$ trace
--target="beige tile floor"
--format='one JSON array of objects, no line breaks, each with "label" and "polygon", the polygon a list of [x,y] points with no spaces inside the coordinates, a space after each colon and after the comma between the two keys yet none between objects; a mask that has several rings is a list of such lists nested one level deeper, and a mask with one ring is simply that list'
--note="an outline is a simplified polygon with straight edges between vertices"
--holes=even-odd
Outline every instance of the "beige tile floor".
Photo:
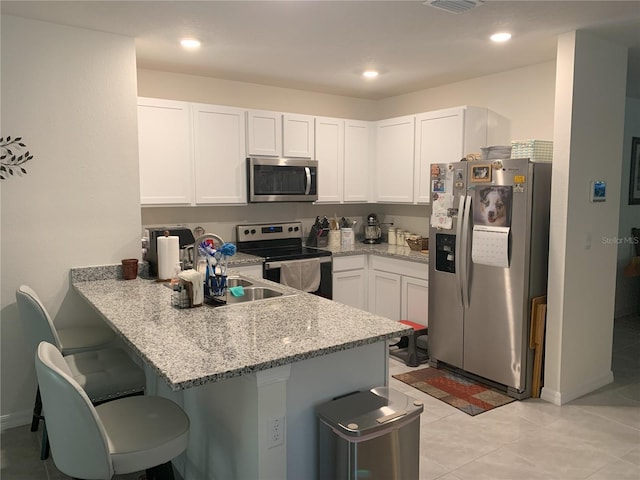
[{"label": "beige tile floor", "polygon": [[[421,417],[420,480],[535,480],[539,479],[550,480],[584,479],[593,480],[640,480],[640,315],[616,320],[614,331],[613,371],[615,379],[613,383],[561,407],[536,399],[518,401],[472,417],[391,377],[390,386],[424,402],[424,412]],[[404,364],[392,358],[390,371],[391,375],[409,370]]]},{"label": "beige tile floor", "polygon": [[[614,383],[561,407],[536,399],[519,401],[473,417],[391,378],[390,386],[423,401],[425,408],[421,417],[420,480],[567,480],[571,479],[600,480],[640,480],[640,315],[616,320],[614,331],[614,350],[613,359]],[[28,425],[7,430],[0,435],[0,479],[5,480],[60,480],[69,478],[58,471],[50,459],[44,462],[39,460],[39,435],[31,434]],[[409,370],[404,364],[392,358],[390,375]],[[137,480],[141,474],[113,477],[119,480]]]}]

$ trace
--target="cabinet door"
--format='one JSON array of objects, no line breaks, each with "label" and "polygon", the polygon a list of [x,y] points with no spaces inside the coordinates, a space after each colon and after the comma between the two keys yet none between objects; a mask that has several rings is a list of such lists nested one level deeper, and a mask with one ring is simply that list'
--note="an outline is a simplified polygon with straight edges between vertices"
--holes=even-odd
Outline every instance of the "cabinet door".
[{"label": "cabinet door", "polygon": [[368,295],[369,299],[369,312],[395,320],[400,320],[401,308],[400,304],[401,284],[401,275],[375,270],[370,270]]},{"label": "cabinet door", "polygon": [[274,156],[278,157],[282,155],[282,114],[276,112],[251,110],[247,112],[247,150],[249,155],[262,156]]},{"label": "cabinet door", "polygon": [[141,205],[186,205],[192,203],[192,141],[189,103],[156,99],[138,98],[138,129],[139,151],[140,189]]},{"label": "cabinet door", "polygon": [[365,270],[356,270],[339,272],[333,273],[333,300],[338,302],[358,308],[363,310],[367,310],[366,295],[366,284],[367,280]]},{"label": "cabinet door", "polygon": [[318,162],[318,202],[325,202],[340,203],[343,197],[343,168],[344,146],[344,121],[337,119],[319,117],[315,119],[315,158]]},{"label": "cabinet door", "polygon": [[344,158],[344,202],[368,202],[370,198],[371,171],[374,164],[372,139],[373,137],[373,124],[369,122],[346,120],[345,125]]},{"label": "cabinet door", "polygon": [[241,275],[246,275],[251,276],[257,278],[263,278],[263,267],[262,263],[257,265],[239,266],[230,267],[230,269],[237,273]]},{"label": "cabinet door", "polygon": [[375,199],[380,202],[401,203],[413,203],[414,173],[414,134],[415,116],[407,116],[398,118],[381,121],[377,123],[376,138],[377,149],[376,156],[376,166]]},{"label": "cabinet door", "polygon": [[195,193],[196,203],[203,204],[238,204],[247,202],[246,193],[245,116],[244,110],[234,108],[209,105],[194,105],[193,110],[194,138],[195,173]]},{"label": "cabinet door", "polygon": [[283,156],[288,157],[313,158],[314,154],[315,137],[314,132],[314,117],[306,115],[283,114]]},{"label": "cabinet door", "polygon": [[401,282],[401,313],[402,319],[412,321],[423,325],[428,326],[428,280],[403,276]]},{"label": "cabinet door", "polygon": [[416,116],[416,142],[415,149],[416,153],[415,170],[414,201],[418,203],[430,203],[431,185],[430,167],[432,163],[449,163],[458,162],[465,154],[463,150],[464,126],[464,109],[452,109],[444,111],[423,114]]}]

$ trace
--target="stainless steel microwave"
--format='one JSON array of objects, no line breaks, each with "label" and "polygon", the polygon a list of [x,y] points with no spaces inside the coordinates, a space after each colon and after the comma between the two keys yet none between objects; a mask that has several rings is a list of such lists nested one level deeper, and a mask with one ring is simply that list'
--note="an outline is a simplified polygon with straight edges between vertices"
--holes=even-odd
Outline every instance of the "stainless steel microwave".
[{"label": "stainless steel microwave", "polygon": [[266,202],[312,202],[317,200],[317,177],[318,161],[305,159],[250,157],[247,161],[248,194],[249,202],[253,203]]}]

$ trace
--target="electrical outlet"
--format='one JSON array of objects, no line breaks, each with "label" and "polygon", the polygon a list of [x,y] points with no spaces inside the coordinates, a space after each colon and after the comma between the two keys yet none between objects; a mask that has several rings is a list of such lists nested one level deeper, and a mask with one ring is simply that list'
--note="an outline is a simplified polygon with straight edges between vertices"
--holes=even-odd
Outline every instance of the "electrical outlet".
[{"label": "electrical outlet", "polygon": [[284,444],[285,428],[285,418],[283,415],[282,417],[274,418],[267,421],[267,447],[270,448]]}]

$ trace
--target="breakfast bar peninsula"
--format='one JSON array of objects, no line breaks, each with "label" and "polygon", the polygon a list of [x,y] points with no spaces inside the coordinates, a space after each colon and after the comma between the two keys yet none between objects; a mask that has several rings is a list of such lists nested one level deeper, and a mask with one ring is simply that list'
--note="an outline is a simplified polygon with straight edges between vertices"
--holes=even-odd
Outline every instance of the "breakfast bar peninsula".
[{"label": "breakfast bar peninsula", "polygon": [[185,480],[238,479],[314,479],[316,469],[316,430],[315,407],[337,396],[388,384],[387,340],[410,332],[401,324],[348,306],[264,280],[258,282],[280,292],[281,296],[213,308],[209,306],[180,310],[171,304],[171,290],[161,283],[149,279],[122,280],[115,266],[71,269],[73,287],[104,319],[145,366],[148,393],[167,397],[179,404],[190,416],[191,426],[188,450],[173,463]]}]

